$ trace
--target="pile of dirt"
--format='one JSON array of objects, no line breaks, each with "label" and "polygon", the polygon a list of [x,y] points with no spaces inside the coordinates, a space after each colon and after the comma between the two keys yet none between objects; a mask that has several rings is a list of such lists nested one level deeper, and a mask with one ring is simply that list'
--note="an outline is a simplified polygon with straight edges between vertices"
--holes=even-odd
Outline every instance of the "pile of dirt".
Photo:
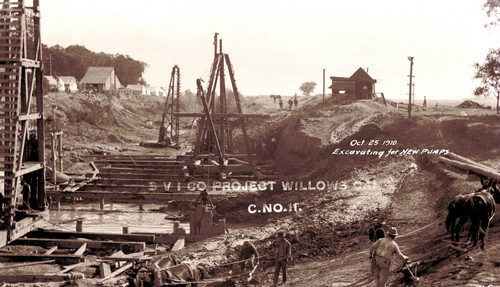
[{"label": "pile of dirt", "polygon": [[466,109],[482,109],[487,108],[482,105],[470,100],[466,100],[457,106],[459,108]]}]

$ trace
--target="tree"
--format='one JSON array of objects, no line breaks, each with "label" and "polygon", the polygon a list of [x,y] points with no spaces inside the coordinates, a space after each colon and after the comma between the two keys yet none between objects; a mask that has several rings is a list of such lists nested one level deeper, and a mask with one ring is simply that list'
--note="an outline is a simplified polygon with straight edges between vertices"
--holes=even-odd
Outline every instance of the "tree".
[{"label": "tree", "polygon": [[487,96],[491,94],[495,96],[497,100],[497,107],[496,105],[497,114],[499,114],[500,87],[500,48],[495,49],[490,49],[483,64],[475,63],[474,67],[476,71],[474,78],[481,80],[481,85],[474,92],[475,96],[483,95]]},{"label": "tree", "polygon": [[304,95],[308,96],[314,91],[316,84],[315,82],[303,82],[299,89],[303,92]]},{"label": "tree", "polygon": [[487,0],[485,4],[484,5],[484,9],[486,9],[486,13],[489,18],[490,18],[490,22],[486,24],[487,28],[489,26],[494,26],[500,22],[500,0]]}]

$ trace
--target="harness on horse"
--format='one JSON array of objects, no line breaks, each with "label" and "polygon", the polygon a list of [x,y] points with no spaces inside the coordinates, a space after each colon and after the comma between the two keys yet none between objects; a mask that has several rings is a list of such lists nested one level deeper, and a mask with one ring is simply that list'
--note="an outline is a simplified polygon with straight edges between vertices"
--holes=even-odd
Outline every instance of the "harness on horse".
[{"label": "harness on horse", "polygon": [[[481,200],[483,203],[483,204],[487,205],[488,201],[484,196],[485,195],[479,194],[474,194],[473,197],[481,199]],[[489,208],[488,211],[488,220],[491,221],[495,214],[494,208]],[[475,205],[473,200],[471,200],[471,207],[475,208]]]}]

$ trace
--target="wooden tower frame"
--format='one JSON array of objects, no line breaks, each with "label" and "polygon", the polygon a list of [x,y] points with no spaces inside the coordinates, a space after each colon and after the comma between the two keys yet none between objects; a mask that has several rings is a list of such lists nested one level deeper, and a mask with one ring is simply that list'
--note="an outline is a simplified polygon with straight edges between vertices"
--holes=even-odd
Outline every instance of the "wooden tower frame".
[{"label": "wooden tower frame", "polygon": [[179,134],[180,124],[179,117],[175,115],[180,112],[180,69],[176,64],[172,69],[170,82],[163,114],[162,115],[162,122],[160,128],[159,137],[158,142],[166,142],[166,131],[170,126],[170,142],[172,145],[179,146]]},{"label": "wooden tower frame", "polygon": [[[200,174],[207,173],[216,173],[221,179],[225,179],[229,174],[241,173],[252,174],[256,175],[256,169],[254,163],[252,148],[247,134],[246,121],[249,118],[259,118],[266,117],[265,115],[247,114],[243,114],[240,98],[234,75],[234,71],[228,54],[222,53],[222,41],[219,42],[219,52],[217,52],[217,33],[216,33],[214,42],[215,48],[213,65],[212,63],[210,77],[206,94],[202,86],[200,78],[197,81],[197,95],[203,105],[203,113],[178,113],[178,117],[199,117],[197,133],[192,155],[190,159],[186,161],[185,170],[186,176],[193,176],[195,172]],[[245,154],[236,154],[233,149],[232,136],[232,127],[237,127],[241,129],[246,152]],[[236,108],[236,113],[229,113],[227,99],[225,78],[226,66],[234,97],[234,101]],[[219,83],[219,95],[218,103],[216,103],[216,95],[217,83]]]},{"label": "wooden tower frame", "polygon": [[[33,7],[26,7],[26,0],[14,1],[7,1],[1,2],[0,19],[0,162],[0,191],[3,195],[0,229],[0,246],[12,241],[30,231],[34,222],[38,221],[46,208],[45,179],[45,164],[43,112],[43,93],[42,84],[43,74],[39,0],[33,0]],[[21,195],[22,191],[21,181],[28,184],[30,188],[30,202],[24,203]]]}]

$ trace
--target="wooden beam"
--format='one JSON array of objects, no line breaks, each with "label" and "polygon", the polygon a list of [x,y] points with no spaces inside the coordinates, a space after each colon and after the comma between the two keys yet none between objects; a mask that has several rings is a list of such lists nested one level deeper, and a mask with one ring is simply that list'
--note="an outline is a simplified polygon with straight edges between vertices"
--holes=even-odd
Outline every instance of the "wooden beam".
[{"label": "wooden beam", "polygon": [[78,267],[89,266],[94,266],[98,265],[96,263],[86,262],[78,262],[80,263],[73,264],[66,267],[62,270],[56,273],[57,275],[61,275],[66,273]]},{"label": "wooden beam", "polygon": [[107,280],[117,276],[118,275],[122,273],[133,266],[133,263],[129,263],[127,264],[113,272],[97,282],[100,283],[101,283]]},{"label": "wooden beam", "polygon": [[74,275],[62,274],[61,275],[57,274],[34,274],[30,275],[18,274],[13,275],[0,275],[0,282],[7,283],[18,283],[23,282],[27,283],[38,282],[56,282],[69,280],[72,276],[75,280]]},{"label": "wooden beam", "polygon": [[87,243],[83,243],[80,248],[75,251],[74,255],[79,255],[79,256],[84,254],[85,250],[86,252]]},{"label": "wooden beam", "polygon": [[7,261],[38,261],[55,260],[59,264],[74,264],[82,261],[84,257],[77,255],[52,254],[44,255],[46,254],[36,254],[14,253],[0,254],[0,261],[6,262]]},{"label": "wooden beam", "polygon": [[45,260],[47,261],[34,262],[30,262],[26,263],[18,264],[3,266],[0,267],[0,270],[10,269],[14,268],[30,266],[44,264],[55,263],[55,260]]},{"label": "wooden beam", "polygon": [[58,246],[53,246],[44,253],[45,255],[49,255],[55,252],[58,248]]},{"label": "wooden beam", "polygon": [[46,248],[49,247],[58,247],[68,249],[74,249],[80,247],[83,243],[87,244],[87,248],[94,250],[123,250],[127,252],[132,252],[143,251],[145,248],[145,242],[127,241],[120,241],[98,240],[82,240],[78,239],[36,238],[20,238],[10,244],[17,245],[28,245],[41,246]]},{"label": "wooden beam", "polygon": [[445,164],[450,166],[453,167],[467,171],[471,171],[480,175],[500,181],[500,173],[497,172],[490,168],[486,168],[482,166],[478,165],[473,165],[469,163],[466,163],[455,160],[451,160],[443,157],[439,157],[439,160]]},{"label": "wooden beam", "polygon": [[111,270],[110,265],[104,262],[101,262],[99,265],[100,276],[101,278],[105,278],[111,275]]},{"label": "wooden beam", "polygon": [[104,240],[120,241],[118,240],[129,241],[141,242],[150,243],[154,243],[155,235],[129,234],[100,233],[80,232],[64,231],[48,230],[41,229],[38,231],[30,232],[29,236],[37,238],[46,238],[63,239],[80,238],[84,238],[96,240]]},{"label": "wooden beam", "polygon": [[185,244],[185,236],[179,236],[179,237],[175,243],[171,250],[173,252],[178,251],[184,248]]},{"label": "wooden beam", "polygon": [[[146,256],[135,257],[125,256],[117,256],[111,255],[113,256],[108,256],[103,259],[103,260],[108,261],[130,262],[132,261],[135,262],[140,262],[147,261],[152,259],[152,257]],[[170,250],[173,251],[175,250]]]}]

